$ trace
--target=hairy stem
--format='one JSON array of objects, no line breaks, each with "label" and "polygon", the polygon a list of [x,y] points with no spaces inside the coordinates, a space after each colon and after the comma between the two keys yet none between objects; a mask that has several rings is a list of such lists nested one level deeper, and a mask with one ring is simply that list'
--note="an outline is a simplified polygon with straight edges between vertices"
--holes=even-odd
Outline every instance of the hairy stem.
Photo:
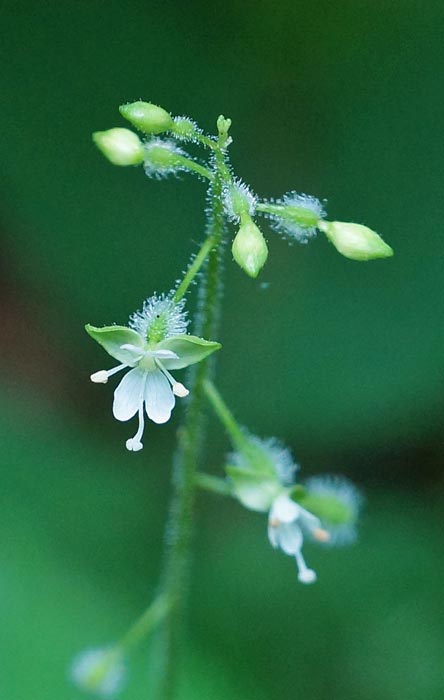
[{"label": "hairy stem", "polygon": [[203,387],[207,398],[211,404],[216,414],[228,433],[232,442],[237,448],[241,450],[249,445],[249,441],[242,429],[239,425],[230,411],[213,383],[208,378],[204,383]]},{"label": "hairy stem", "polygon": [[181,300],[187,291],[190,285],[201,268],[208,256],[218,243],[218,236],[213,232],[207,236],[199,251],[189,266],[187,271],[184,277],[173,296],[173,300],[177,302]]},{"label": "hairy stem", "polygon": [[170,606],[169,600],[165,595],[161,595],[154,600],[130,628],[118,643],[117,647],[127,652],[138,645],[142,641],[148,637],[167,614]]},{"label": "hairy stem", "polygon": [[232,496],[233,494],[231,486],[227,479],[211,475],[204,472],[198,472],[196,475],[195,482],[198,488],[205,491],[225,496]]},{"label": "hairy stem", "polygon": [[[183,425],[179,431],[173,471],[173,494],[166,531],[164,568],[161,584],[161,594],[166,595],[171,606],[161,626],[154,652],[154,669],[157,697],[161,700],[174,700],[177,677],[180,670],[180,655],[193,525],[193,511],[196,483],[195,479],[203,448],[205,433],[202,419],[204,399],[204,382],[211,376],[213,363],[211,359],[203,362],[192,369],[188,383],[190,387],[190,397]],[[211,241],[203,255],[208,257],[200,282],[196,334],[208,338],[214,338],[217,332],[220,310],[221,284],[221,249],[223,241],[224,223],[223,207],[221,198],[222,182],[220,163],[224,163],[223,153],[216,153],[216,169],[210,192],[212,208],[207,241]],[[182,294],[180,287],[176,293]]]}]

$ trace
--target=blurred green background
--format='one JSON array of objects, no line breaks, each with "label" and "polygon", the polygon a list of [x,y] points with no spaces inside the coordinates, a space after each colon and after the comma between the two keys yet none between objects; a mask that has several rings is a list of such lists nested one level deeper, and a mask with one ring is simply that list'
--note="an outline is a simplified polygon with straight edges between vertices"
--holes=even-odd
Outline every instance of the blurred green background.
[{"label": "blurred green background", "polygon": [[[79,696],[66,680],[66,668],[75,652],[119,637],[156,590],[172,452],[180,411],[166,427],[147,426],[144,452],[130,455],[123,447],[131,426],[116,423],[111,416],[112,387],[91,386],[87,376],[108,363],[104,354],[84,333],[83,324],[123,323],[149,293],[170,288],[203,236],[205,192],[202,183],[189,177],[159,182],[146,179],[139,169],[112,168],[92,146],[90,132],[123,124],[116,109],[121,102],[142,98],[191,117],[211,132],[219,112],[233,118],[231,158],[237,171],[262,196],[276,196],[293,189],[328,199],[329,218],[367,223],[396,248],[393,260],[358,265],[341,257],[323,239],[292,248],[266,228],[271,256],[258,283],[248,279],[228,260],[218,384],[238,417],[257,434],[279,436],[291,446],[305,473],[345,472],[364,489],[367,499],[359,544],[350,549],[305,552],[320,576],[316,587],[298,586],[292,561],[267,545],[264,518],[215,497],[199,497],[182,700],[300,698],[304,700],[436,700],[444,696],[443,528],[443,366],[442,225],[444,82],[444,7],[441,1],[385,0],[242,2],[93,2],[3,2],[3,68],[0,74],[2,179],[1,239],[2,415],[0,590],[0,700],[76,700]],[[125,700],[151,697],[145,646],[135,654]],[[207,468],[217,474],[228,442],[212,420]]]}]

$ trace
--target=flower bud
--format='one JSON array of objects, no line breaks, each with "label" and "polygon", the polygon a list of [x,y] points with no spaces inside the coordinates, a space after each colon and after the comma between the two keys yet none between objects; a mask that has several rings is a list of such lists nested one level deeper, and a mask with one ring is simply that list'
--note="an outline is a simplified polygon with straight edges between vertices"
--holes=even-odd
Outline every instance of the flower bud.
[{"label": "flower bud", "polygon": [[119,648],[115,647],[89,649],[79,654],[73,661],[70,671],[71,678],[74,684],[80,689],[87,693],[106,698],[106,697],[113,696],[120,692],[125,683],[126,677],[126,668],[124,662],[123,656]]},{"label": "flower bud", "polygon": [[137,101],[132,103],[121,105],[119,108],[120,114],[139,130],[146,134],[159,134],[168,130],[173,126],[173,120],[170,114],[164,109],[153,104],[141,101]]},{"label": "flower bud", "polygon": [[249,216],[244,214],[241,218],[242,223],[232,245],[232,250],[233,258],[242,269],[251,277],[256,278],[266,261],[268,256],[268,248],[262,233]]},{"label": "flower bud", "polygon": [[114,164],[122,166],[137,165],[143,162],[144,158],[144,151],[142,143],[136,134],[129,130],[122,128],[113,128],[106,131],[96,132],[92,135],[93,141],[109,161]]},{"label": "flower bud", "polygon": [[318,228],[325,233],[330,242],[335,246],[339,253],[350,259],[360,261],[365,261],[380,258],[392,257],[393,253],[393,249],[384,242],[378,234],[369,228],[359,224],[339,222],[319,221]]},{"label": "flower bud", "polygon": [[231,126],[232,122],[231,118],[226,118],[222,115],[220,115],[217,120],[217,128],[220,136],[224,137],[228,137],[228,132]]}]

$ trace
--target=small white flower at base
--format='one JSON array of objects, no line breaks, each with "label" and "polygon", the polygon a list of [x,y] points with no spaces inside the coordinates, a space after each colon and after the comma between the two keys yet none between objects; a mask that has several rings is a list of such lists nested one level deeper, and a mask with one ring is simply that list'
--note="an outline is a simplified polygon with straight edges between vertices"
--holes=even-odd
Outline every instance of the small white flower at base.
[{"label": "small white flower at base", "polygon": [[78,688],[86,693],[105,698],[118,694],[122,689],[125,683],[127,670],[124,661],[123,655],[119,649],[113,647],[90,649],[82,652],[74,658],[70,670],[70,677],[72,681]]},{"label": "small white flower at base", "polygon": [[138,415],[138,428],[136,434],[125,442],[128,451],[137,452],[143,449],[144,413],[155,423],[162,424],[167,422],[175,405],[175,397],[184,398],[190,391],[173,377],[169,370],[181,369],[202,360],[220,347],[219,343],[204,340],[186,333],[188,323],[183,301],[176,303],[170,294],[151,297],[145,301],[142,309],[130,317],[129,326],[110,326],[98,329],[87,324],[86,331],[113,357],[122,363],[109,370],[100,370],[91,375],[91,382],[106,384],[109,377],[118,372],[129,369],[114,391],[113,414],[118,421],[127,421]]},{"label": "small white flower at base", "polygon": [[288,555],[294,556],[298,571],[298,581],[307,584],[314,583],[317,579],[316,572],[307,567],[301,550],[303,543],[303,527],[312,530],[320,527],[320,520],[293,501],[287,494],[283,493],[274,500],[269,514],[268,529],[269,541],[274,548],[279,548]]}]

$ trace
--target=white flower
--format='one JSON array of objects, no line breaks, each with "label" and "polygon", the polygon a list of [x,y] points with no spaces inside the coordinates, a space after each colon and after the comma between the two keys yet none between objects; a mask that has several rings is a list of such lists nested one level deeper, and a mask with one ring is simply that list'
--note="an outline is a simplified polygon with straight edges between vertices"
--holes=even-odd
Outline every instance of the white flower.
[{"label": "white flower", "polygon": [[269,512],[268,527],[268,538],[274,548],[279,548],[288,555],[294,556],[298,570],[298,580],[303,583],[314,583],[317,578],[315,571],[307,567],[301,551],[304,537],[304,531],[318,534],[323,533],[319,519],[293,501],[287,494],[283,493],[275,499]]},{"label": "white flower", "polygon": [[80,653],[74,658],[70,670],[70,677],[74,684],[81,690],[105,698],[120,692],[124,685],[126,678],[126,668],[121,650],[114,647],[89,649]]},{"label": "white flower", "polygon": [[128,421],[137,414],[139,423],[136,434],[125,442],[129,451],[138,451],[143,448],[142,437],[144,426],[144,412],[154,423],[161,424],[168,421],[175,404],[175,397],[185,397],[189,393],[185,386],[174,378],[168,370],[181,369],[200,361],[219,348],[220,344],[186,334],[187,322],[183,302],[175,303],[171,295],[152,296],[145,301],[142,310],[131,315],[129,326],[111,326],[100,328],[87,325],[85,330],[113,357],[119,361],[119,365],[109,370],[101,370],[92,374],[90,379],[95,383],[107,383],[109,377],[122,370],[130,368],[114,391],[113,414],[118,421]]},{"label": "white flower", "polygon": [[352,543],[356,536],[356,523],[362,501],[360,493],[350,481],[340,476],[320,476],[311,478],[305,483],[294,483],[299,467],[294,462],[290,451],[276,439],[264,440],[244,433],[245,439],[240,442],[237,451],[229,455],[226,471],[231,483],[232,492],[244,506],[251,510],[268,512],[268,537],[272,546],[295,558],[299,581],[306,583],[316,582],[316,573],[306,565],[302,552],[303,540],[307,538],[317,543],[335,546]]}]

